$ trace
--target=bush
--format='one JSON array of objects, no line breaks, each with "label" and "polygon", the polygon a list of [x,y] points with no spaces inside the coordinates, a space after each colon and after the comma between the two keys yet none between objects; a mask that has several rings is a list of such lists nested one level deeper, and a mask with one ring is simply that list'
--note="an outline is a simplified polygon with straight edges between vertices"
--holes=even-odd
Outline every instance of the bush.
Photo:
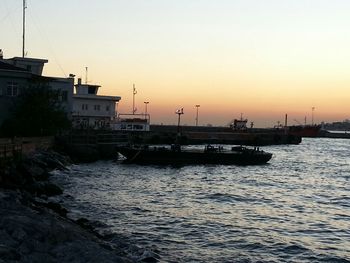
[{"label": "bush", "polygon": [[69,128],[71,125],[63,108],[60,99],[60,91],[51,89],[50,87],[44,84],[34,84],[22,90],[20,96],[15,100],[14,100],[10,118],[4,121],[1,128],[3,136],[40,136],[55,135],[60,131]]}]

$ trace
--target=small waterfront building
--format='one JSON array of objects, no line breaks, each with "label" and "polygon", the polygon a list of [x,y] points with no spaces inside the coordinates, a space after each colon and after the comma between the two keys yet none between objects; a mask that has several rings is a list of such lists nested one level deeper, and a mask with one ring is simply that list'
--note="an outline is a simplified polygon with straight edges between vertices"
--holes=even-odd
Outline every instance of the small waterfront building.
[{"label": "small waterfront building", "polygon": [[78,80],[78,84],[75,85],[75,93],[73,96],[73,108],[72,117],[73,127],[79,129],[85,129],[89,128],[96,129],[112,129],[112,125],[115,121],[117,114],[117,103],[120,101],[121,97],[117,96],[108,96],[98,95],[99,85],[86,84],[82,84],[80,77]]}]

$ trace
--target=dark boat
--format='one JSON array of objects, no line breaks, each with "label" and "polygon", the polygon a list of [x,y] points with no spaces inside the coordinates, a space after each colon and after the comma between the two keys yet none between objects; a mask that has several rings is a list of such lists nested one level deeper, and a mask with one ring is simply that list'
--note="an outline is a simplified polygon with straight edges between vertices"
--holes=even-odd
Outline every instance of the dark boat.
[{"label": "dark boat", "polygon": [[320,125],[299,125],[297,126],[289,126],[288,129],[288,133],[292,135],[295,135],[303,137],[318,137],[320,133],[321,127]]},{"label": "dark boat", "polygon": [[204,148],[204,150],[194,149],[183,149],[177,145],[173,145],[170,147],[152,147],[148,146],[138,147],[132,147],[128,146],[118,147],[117,151],[126,158],[123,162],[126,163],[147,164],[166,165],[206,164],[223,164],[227,165],[231,164],[238,165],[254,165],[265,164],[272,158],[272,154],[261,150],[258,148],[251,149],[239,146],[238,147],[234,147],[230,150],[226,150],[222,147],[214,147],[209,145]]}]

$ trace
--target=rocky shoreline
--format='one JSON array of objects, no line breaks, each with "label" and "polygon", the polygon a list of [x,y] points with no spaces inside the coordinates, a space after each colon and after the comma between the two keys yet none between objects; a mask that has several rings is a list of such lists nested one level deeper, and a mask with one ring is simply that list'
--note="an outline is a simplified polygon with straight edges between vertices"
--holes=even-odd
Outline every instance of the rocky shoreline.
[{"label": "rocky shoreline", "polygon": [[[95,231],[93,222],[83,218],[76,220],[69,219],[67,215],[68,211],[58,202],[53,201],[52,197],[63,194],[63,190],[49,181],[50,171],[57,169],[67,169],[71,162],[69,158],[52,151],[41,151],[15,161],[9,162],[0,169],[0,263],[5,262],[122,262],[158,262],[157,255],[148,253],[142,250],[136,255],[128,251],[133,246],[120,240],[115,241],[115,236],[102,235]],[[135,251],[135,246],[131,250]]]}]

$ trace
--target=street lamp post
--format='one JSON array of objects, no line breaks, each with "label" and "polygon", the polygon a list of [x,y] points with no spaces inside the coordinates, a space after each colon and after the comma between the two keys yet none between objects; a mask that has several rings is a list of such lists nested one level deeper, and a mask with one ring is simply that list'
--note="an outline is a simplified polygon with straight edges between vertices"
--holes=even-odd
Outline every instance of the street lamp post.
[{"label": "street lamp post", "polygon": [[196,109],[196,126],[198,126],[198,117],[199,109],[200,105],[196,104],[198,105],[195,105]]},{"label": "street lamp post", "polygon": [[178,114],[178,119],[177,132],[179,136],[180,134],[180,117],[183,113],[184,115],[183,109],[183,107],[180,111],[180,108],[178,111],[177,109],[175,113]]},{"label": "street lamp post", "polygon": [[314,125],[314,113],[315,107],[312,107],[312,125]]},{"label": "street lamp post", "polygon": [[146,101],[144,102],[145,106],[145,120],[147,116],[147,106],[149,103],[149,101]]}]

